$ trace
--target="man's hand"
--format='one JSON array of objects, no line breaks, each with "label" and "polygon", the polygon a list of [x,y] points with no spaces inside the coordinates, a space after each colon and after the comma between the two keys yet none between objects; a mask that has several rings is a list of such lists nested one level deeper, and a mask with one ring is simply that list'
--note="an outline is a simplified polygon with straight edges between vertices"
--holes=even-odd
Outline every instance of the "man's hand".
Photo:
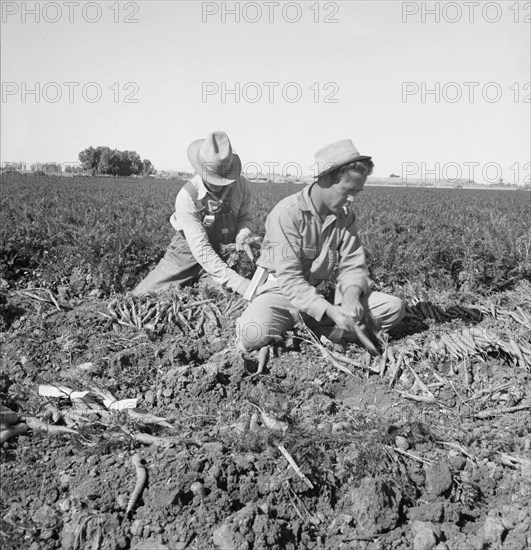
[{"label": "man's hand", "polygon": [[348,332],[355,332],[357,323],[361,317],[356,316],[353,312],[342,305],[335,306],[330,304],[326,310],[326,315],[341,329]]},{"label": "man's hand", "polygon": [[260,237],[253,235],[249,229],[245,228],[240,231],[236,237],[235,241],[236,251],[244,251],[251,261],[254,261],[254,255],[252,250],[252,246],[259,246],[262,240]]},{"label": "man's hand", "polygon": [[236,251],[239,252],[244,251],[250,260],[254,262],[254,255],[250,244],[244,241],[240,241],[239,243],[238,240],[235,244],[236,248]]},{"label": "man's hand", "polygon": [[364,315],[364,309],[360,299],[361,298],[362,290],[359,286],[349,286],[345,292],[342,299],[342,306],[349,312],[356,317],[357,321],[361,321]]}]

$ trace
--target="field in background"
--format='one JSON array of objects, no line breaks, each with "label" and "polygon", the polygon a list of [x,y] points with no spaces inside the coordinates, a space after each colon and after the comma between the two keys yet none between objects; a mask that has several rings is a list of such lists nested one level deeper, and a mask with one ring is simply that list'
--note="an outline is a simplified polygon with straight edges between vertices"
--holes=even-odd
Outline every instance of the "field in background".
[{"label": "field in background", "polygon": [[[128,291],[153,267],[163,254],[173,232],[168,220],[172,212],[175,197],[183,182],[179,180],[91,177],[69,178],[49,176],[36,182],[18,175],[7,175],[2,180],[0,247],[0,276],[12,287],[26,286],[28,282],[56,290],[58,286],[67,285],[74,294],[80,295],[96,289],[104,295]],[[455,290],[463,288],[483,293],[494,291],[531,276],[531,200],[528,191],[495,191],[456,189],[429,189],[369,186],[360,197],[356,207],[361,235],[366,249],[372,277],[378,285],[414,283],[437,290]],[[299,185],[284,183],[257,183],[252,185],[254,201],[255,230],[262,235],[266,215],[280,199],[302,189]]]}]

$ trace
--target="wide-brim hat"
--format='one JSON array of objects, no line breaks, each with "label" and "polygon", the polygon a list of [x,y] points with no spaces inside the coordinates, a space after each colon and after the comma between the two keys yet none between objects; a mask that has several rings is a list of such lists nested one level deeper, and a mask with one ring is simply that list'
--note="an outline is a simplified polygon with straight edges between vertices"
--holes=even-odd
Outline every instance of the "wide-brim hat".
[{"label": "wide-brim hat", "polygon": [[240,178],[241,170],[241,162],[239,156],[233,152],[231,144],[227,134],[223,131],[216,131],[207,135],[206,139],[200,139],[191,143],[187,151],[187,156],[196,172],[202,177],[203,181],[216,186],[224,186],[229,185]]},{"label": "wide-brim hat", "polygon": [[350,139],[344,139],[331,143],[316,151],[315,155],[316,173],[315,178],[318,178],[346,165],[357,161],[370,160],[372,157],[360,154]]}]

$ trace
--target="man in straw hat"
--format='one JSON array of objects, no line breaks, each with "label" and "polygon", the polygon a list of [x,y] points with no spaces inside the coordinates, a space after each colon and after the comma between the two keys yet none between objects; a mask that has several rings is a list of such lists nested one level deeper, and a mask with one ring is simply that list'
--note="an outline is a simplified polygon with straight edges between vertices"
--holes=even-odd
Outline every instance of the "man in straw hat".
[{"label": "man in straw hat", "polygon": [[237,273],[225,263],[221,245],[235,243],[236,249],[244,251],[253,260],[251,244],[258,240],[251,233],[252,218],[251,209],[251,198],[249,184],[241,174],[241,160],[233,151],[229,138],[225,132],[217,131],[191,143],[187,154],[196,174],[185,184],[176,196],[175,211],[169,220],[176,232],[164,256],[159,263],[134,290],[133,294],[137,295],[164,290],[172,286],[183,286],[207,277],[213,282],[243,295],[251,282]]},{"label": "man in straw hat", "polygon": [[[368,175],[372,174],[373,164],[371,157],[360,155],[350,139],[335,142],[317,151],[315,157],[317,168],[316,181],[301,191],[282,200],[275,206],[266,219],[266,231],[258,264],[264,283],[258,287],[255,297],[237,322],[237,346],[240,351],[250,351],[281,340],[285,331],[291,329],[295,323],[294,311],[298,311],[310,328],[336,342],[359,342],[359,323],[367,324],[374,330],[388,331],[404,317],[404,303],[396,297],[369,290],[369,278],[364,252],[357,230],[355,216],[351,206],[355,196],[363,190]],[[337,277],[334,304],[327,301],[315,288],[320,282],[329,278],[336,271]]]}]

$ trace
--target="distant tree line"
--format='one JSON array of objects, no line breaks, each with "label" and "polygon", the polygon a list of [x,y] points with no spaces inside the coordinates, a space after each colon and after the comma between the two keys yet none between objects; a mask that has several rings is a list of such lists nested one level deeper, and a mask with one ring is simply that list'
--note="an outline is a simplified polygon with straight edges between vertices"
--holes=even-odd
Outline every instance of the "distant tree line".
[{"label": "distant tree line", "polygon": [[80,152],[78,158],[82,165],[83,169],[91,171],[93,175],[103,175],[126,176],[136,175],[145,176],[155,175],[155,168],[149,159],[143,159],[134,151],[122,151],[104,146],[100,146],[93,148],[92,146]]}]

